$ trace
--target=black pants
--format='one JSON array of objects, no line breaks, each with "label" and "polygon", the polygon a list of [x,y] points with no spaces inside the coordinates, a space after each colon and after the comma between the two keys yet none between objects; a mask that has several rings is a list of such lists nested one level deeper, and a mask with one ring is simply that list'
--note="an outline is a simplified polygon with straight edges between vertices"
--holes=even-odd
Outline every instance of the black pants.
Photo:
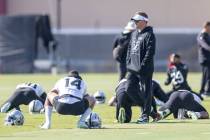
[{"label": "black pants", "polygon": [[[117,103],[116,108],[116,119],[118,119],[119,113],[120,108],[124,108],[125,110],[125,114],[126,118],[125,123],[129,123],[131,121],[132,115],[132,111],[131,107],[137,105],[132,101],[134,100],[131,100],[127,93],[124,91],[125,92],[120,92],[116,94],[116,99]],[[153,110],[150,115],[151,117],[155,117],[153,116],[156,112],[157,113],[156,103],[155,102],[154,97],[152,100],[152,104]],[[141,106],[140,106],[141,108],[144,104],[145,103],[141,102]]]},{"label": "black pants", "polygon": [[168,94],[167,94],[163,91],[161,87],[155,88],[155,90],[153,85],[153,96],[159,100],[165,103],[167,102],[169,98]]},{"label": "black pants", "polygon": [[135,103],[136,104],[140,106],[141,106],[142,101],[144,103],[142,107],[143,108],[142,115],[146,115],[149,116],[151,112],[152,94],[152,75],[150,76],[140,76],[136,74],[130,72],[128,73],[127,82],[127,93],[129,96]]},{"label": "black pants", "polygon": [[125,78],[127,72],[126,63],[124,62],[117,62],[118,64],[119,80],[119,81],[123,79],[124,78]]},{"label": "black pants", "polygon": [[26,105],[27,105],[33,100],[38,100],[43,101],[39,99],[41,98],[39,97],[38,97],[34,91],[28,88],[22,88],[15,90],[15,91],[12,95],[2,106],[7,103],[10,102],[11,104],[10,108],[6,111],[9,111],[15,108],[18,110],[20,110],[19,106],[23,104]]},{"label": "black pants", "polygon": [[117,102],[116,109],[116,119],[118,119],[119,113],[120,108],[124,108],[125,110],[125,114],[126,118],[125,123],[127,123],[131,121],[132,114],[132,110],[131,108],[133,104],[133,101],[131,100],[126,92],[122,92],[116,95]]},{"label": "black pants", "polygon": [[193,96],[192,93],[186,92],[178,92],[180,91],[172,93],[169,99],[164,106],[160,108],[160,111],[162,111],[166,109],[168,109],[172,112],[170,113],[177,113],[178,111],[178,109],[182,108],[188,110],[196,112],[206,111],[206,109],[201,105],[197,102],[195,101]]},{"label": "black pants", "polygon": [[210,65],[202,65],[202,75],[201,86],[200,93],[204,93],[205,92],[210,94]]}]

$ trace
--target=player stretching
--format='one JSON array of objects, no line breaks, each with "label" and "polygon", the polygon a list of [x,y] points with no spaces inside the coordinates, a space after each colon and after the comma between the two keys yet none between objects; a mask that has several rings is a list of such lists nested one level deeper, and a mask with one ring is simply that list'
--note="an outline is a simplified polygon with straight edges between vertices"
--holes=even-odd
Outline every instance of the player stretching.
[{"label": "player stretching", "polygon": [[171,83],[173,86],[173,90],[169,92],[169,94],[175,91],[180,90],[191,90],[190,86],[188,85],[187,80],[188,69],[187,65],[186,65],[181,62],[181,58],[180,55],[176,54],[171,54],[169,58],[169,64],[167,74],[167,78],[165,82],[165,85],[169,85]]},{"label": "player stretching", "polygon": [[26,105],[27,105],[33,100],[38,100],[42,102],[44,105],[44,102],[46,98],[46,94],[40,85],[35,83],[24,83],[17,85],[17,86],[14,92],[9,98],[1,107],[1,112],[4,113],[5,113],[15,108],[15,109],[20,110],[19,106],[23,104]]},{"label": "player stretching", "polygon": [[179,109],[183,109],[186,110],[186,111],[183,116],[183,117],[187,118],[191,118],[195,120],[200,119],[208,119],[209,117],[209,115],[205,108],[199,103],[201,102],[198,97],[197,99],[198,96],[197,96],[191,92],[186,90],[180,90],[172,93],[169,99],[159,110],[159,112],[162,117],[161,117],[162,119],[167,117],[168,116],[172,113],[178,112]]},{"label": "player stretching", "polygon": [[40,127],[43,129],[49,129],[51,126],[51,118],[53,106],[56,110],[56,112],[62,115],[81,115],[80,118],[78,122],[78,127],[81,128],[88,128],[87,123],[86,125],[85,120],[87,117],[91,112],[94,106],[95,102],[95,101],[94,97],[92,97],[86,94],[86,85],[84,81],[82,79],[77,71],[70,71],[68,75],[68,76],[63,78],[58,81],[57,82],[54,87],[48,95],[46,100],[45,103],[45,123]]}]

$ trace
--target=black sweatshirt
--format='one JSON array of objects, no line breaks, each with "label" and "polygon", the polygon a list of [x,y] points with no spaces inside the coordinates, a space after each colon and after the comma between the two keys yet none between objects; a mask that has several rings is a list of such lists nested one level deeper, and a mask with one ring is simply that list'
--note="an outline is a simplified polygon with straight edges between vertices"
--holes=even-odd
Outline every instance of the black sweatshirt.
[{"label": "black sweatshirt", "polygon": [[137,30],[132,33],[131,41],[128,50],[127,57],[126,62],[127,60],[127,67],[128,71],[144,76],[153,74],[154,68],[154,58],[156,43],[155,35],[154,35],[152,27],[149,26],[145,28],[140,32]]},{"label": "black sweatshirt", "polygon": [[210,37],[208,33],[206,32],[202,32],[198,35],[197,40],[199,46],[198,51],[198,55],[199,63],[202,64],[206,65],[210,65]]}]

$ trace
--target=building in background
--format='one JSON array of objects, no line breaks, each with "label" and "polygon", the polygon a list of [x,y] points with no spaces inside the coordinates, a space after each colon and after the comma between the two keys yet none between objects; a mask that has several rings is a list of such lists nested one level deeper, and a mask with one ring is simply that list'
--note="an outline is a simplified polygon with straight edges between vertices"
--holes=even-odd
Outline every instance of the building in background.
[{"label": "building in background", "polygon": [[[155,27],[160,28],[200,28],[203,22],[210,19],[210,7],[209,9],[210,1],[208,0],[150,0],[61,0],[62,14],[62,27],[67,28],[118,28],[124,26],[130,18],[135,12],[140,10],[144,11],[150,15],[151,19],[150,23]],[[56,24],[56,4],[58,0],[6,0],[7,4],[6,9],[6,15],[33,14],[41,14],[46,13],[50,14],[54,28]]]},{"label": "building in background", "polygon": [[6,4],[6,0],[0,0],[0,15],[5,15],[6,13],[6,6],[7,8]]},{"label": "building in background", "polygon": [[[157,37],[157,51],[155,57],[155,71],[165,71],[166,69],[168,55],[175,52],[181,54],[183,60],[188,64],[191,71],[199,71],[200,69],[197,60],[196,36],[204,22],[210,19],[210,0],[202,0],[198,1],[194,0],[0,0],[0,13],[7,16],[18,15],[38,15],[49,14],[51,19],[53,29],[61,27],[61,30],[55,30],[54,33],[59,43],[57,61],[58,59],[58,65],[66,70],[74,68],[84,72],[112,72],[116,70],[114,62],[112,58],[112,45],[114,37],[121,32],[125,25],[133,14],[137,11],[141,10],[147,12],[151,20],[148,22],[154,27]],[[50,57],[40,49],[39,59],[47,60]],[[47,70],[50,65],[46,65],[45,61],[41,61],[42,63],[41,68],[45,67]],[[35,63],[36,67],[40,63]]]}]

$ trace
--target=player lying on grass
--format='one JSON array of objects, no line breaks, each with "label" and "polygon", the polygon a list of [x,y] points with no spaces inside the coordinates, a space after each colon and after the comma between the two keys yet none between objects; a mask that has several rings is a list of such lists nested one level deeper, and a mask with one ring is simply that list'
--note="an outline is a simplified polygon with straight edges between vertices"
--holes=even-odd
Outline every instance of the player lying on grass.
[{"label": "player lying on grass", "polygon": [[94,97],[92,97],[86,94],[86,85],[84,81],[82,79],[77,71],[70,71],[68,75],[68,76],[63,78],[58,81],[57,82],[54,87],[51,91],[47,96],[47,98],[45,102],[45,123],[40,127],[43,129],[49,129],[51,126],[51,118],[53,106],[55,108],[56,112],[62,115],[81,115],[79,120],[78,123],[78,127],[81,128],[88,128],[87,123],[86,125],[85,120],[87,117],[91,112],[95,104],[95,100]]},{"label": "player lying on grass", "polygon": [[[126,123],[130,122],[132,116],[132,112],[131,107],[135,105],[137,105],[134,101],[130,98],[126,92],[127,81],[126,79],[122,79],[119,83],[115,91],[116,92],[116,96],[111,99],[112,101],[109,102],[109,105],[114,105],[114,101],[116,105],[116,119],[121,123]],[[159,84],[155,81],[153,79],[152,85],[153,83],[153,90],[154,96],[158,98],[160,100],[164,102],[166,102],[168,99],[168,97],[161,88]],[[153,119],[154,120],[155,120],[158,114],[157,113],[156,104],[154,98],[153,98],[152,102],[152,106],[153,110],[150,115]],[[143,96],[141,103],[143,104],[139,104],[138,106],[142,107],[144,103]]]},{"label": "player lying on grass", "polygon": [[23,104],[26,105],[28,105],[31,101],[35,100],[39,100],[40,101],[44,104],[46,98],[46,94],[45,92],[39,84],[33,83],[24,83],[17,85],[17,86],[14,92],[9,98],[1,107],[1,112],[4,113],[5,113],[15,108],[15,109],[20,110],[20,108],[19,106]]},{"label": "player lying on grass", "polygon": [[170,114],[178,112],[179,109],[183,109],[186,111],[181,115],[183,116],[182,118],[202,119],[208,119],[209,117],[209,115],[205,108],[200,104],[200,100],[191,92],[186,90],[181,90],[173,92],[169,98],[169,99],[158,111],[162,119],[163,119],[170,115]]}]

